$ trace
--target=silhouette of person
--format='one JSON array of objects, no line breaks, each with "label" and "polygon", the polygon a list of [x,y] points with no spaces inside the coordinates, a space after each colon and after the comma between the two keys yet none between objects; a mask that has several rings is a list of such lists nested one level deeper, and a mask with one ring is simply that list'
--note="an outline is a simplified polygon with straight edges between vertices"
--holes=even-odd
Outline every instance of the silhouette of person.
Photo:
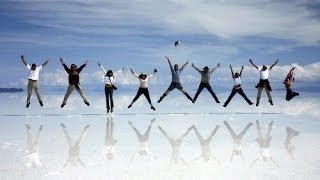
[{"label": "silhouette of person", "polygon": [[195,161],[201,159],[201,157],[204,162],[208,162],[211,158],[214,160],[216,160],[220,165],[220,163],[216,158],[216,157],[211,154],[210,145],[212,139],[218,130],[220,126],[218,124],[213,131],[211,133],[207,139],[204,139],[201,135],[198,130],[194,125],[193,128],[201,146],[201,155],[196,158]]},{"label": "silhouette of person", "polygon": [[67,160],[66,160],[64,164],[64,168],[68,165],[76,166],[78,164],[83,165],[81,166],[86,167],[84,163],[81,160],[79,156],[80,152],[80,145],[83,139],[83,138],[87,132],[89,125],[86,125],[81,133],[79,137],[76,141],[70,136],[67,128],[62,122],[61,124],[62,128],[65,136],[66,137],[69,148],[69,156]]},{"label": "silhouette of person", "polygon": [[184,165],[189,166],[188,164],[181,155],[180,149],[183,142],[183,140],[189,133],[193,128],[193,126],[189,127],[186,132],[182,134],[179,138],[175,139],[172,138],[168,136],[167,132],[163,130],[164,129],[160,126],[158,126],[158,127],[160,131],[166,138],[169,142],[172,148],[172,152],[171,159],[169,165],[169,170],[172,167],[173,163],[177,165],[180,161],[181,160]]},{"label": "silhouette of person", "polygon": [[230,161],[232,161],[234,156],[234,155],[239,156],[243,159],[242,150],[242,142],[241,142],[244,136],[248,130],[253,124],[252,122],[248,123],[246,127],[238,134],[237,135],[227,121],[225,121],[223,122],[229,131],[233,139],[234,143],[234,144]]}]

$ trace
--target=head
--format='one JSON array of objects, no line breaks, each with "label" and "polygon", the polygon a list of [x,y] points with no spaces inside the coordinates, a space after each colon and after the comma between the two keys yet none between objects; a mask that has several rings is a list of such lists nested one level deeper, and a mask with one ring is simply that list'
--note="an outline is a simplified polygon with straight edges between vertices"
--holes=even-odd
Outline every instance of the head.
[{"label": "head", "polygon": [[107,153],[106,156],[108,160],[112,160],[114,156],[114,154],[112,153]]},{"label": "head", "polygon": [[235,150],[234,151],[235,155],[240,155],[241,153],[241,151],[237,149]]},{"label": "head", "polygon": [[36,68],[36,64],[32,64],[31,67],[32,70],[35,70]]},{"label": "head", "polygon": [[262,70],[263,71],[267,70],[267,66],[265,65],[263,65]]},{"label": "head", "polygon": [[240,75],[237,71],[235,74],[235,78],[238,78]]},{"label": "head", "polygon": [[208,66],[205,66],[203,69],[204,72],[208,72],[209,70]]},{"label": "head", "polygon": [[140,79],[144,79],[143,80],[147,78],[147,75],[145,73],[141,73],[139,76]]},{"label": "head", "polygon": [[70,67],[70,68],[72,71],[76,70],[77,66],[75,64],[71,64]]},{"label": "head", "polygon": [[178,64],[175,64],[174,66],[174,70],[178,70],[179,68]]},{"label": "head", "polygon": [[139,152],[140,156],[146,156],[147,154],[148,153],[144,150],[140,150]]},{"label": "head", "polygon": [[112,70],[108,70],[106,74],[106,76],[110,77],[113,76],[113,71]]}]

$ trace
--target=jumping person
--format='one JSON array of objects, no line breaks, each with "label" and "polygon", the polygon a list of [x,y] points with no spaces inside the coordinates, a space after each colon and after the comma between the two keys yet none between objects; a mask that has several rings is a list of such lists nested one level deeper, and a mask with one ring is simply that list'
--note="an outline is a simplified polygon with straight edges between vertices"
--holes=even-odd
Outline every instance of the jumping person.
[{"label": "jumping person", "polygon": [[286,149],[289,156],[293,159],[295,159],[294,155],[295,153],[295,147],[292,143],[291,141],[294,137],[299,135],[299,132],[294,130],[290,127],[286,127],[286,133],[287,135],[284,143],[283,143]]},{"label": "jumping person", "polygon": [[[110,70],[106,71],[102,65],[98,62],[99,67],[102,69],[105,75],[104,77],[105,89],[104,88],[105,92],[106,102],[107,113],[111,112],[112,114],[114,106],[113,97],[113,90],[114,90],[118,89],[114,86],[115,80],[115,76],[120,72],[124,70],[124,68],[121,69],[114,73],[112,72],[114,71]],[[111,110],[110,108],[111,106]]]},{"label": "jumping person", "polygon": [[148,82],[149,78],[153,76],[157,71],[158,70],[154,69],[153,73],[148,76],[144,73],[142,73],[139,75],[138,75],[134,72],[132,68],[130,70],[134,76],[138,78],[140,82],[140,85],[138,91],[136,95],[129,106],[127,107],[130,108],[131,108],[134,102],[143,94],[144,94],[148,101],[150,105],[152,110],[156,110],[154,106],[152,104],[149,93],[148,88]]},{"label": "jumping person", "polygon": [[166,138],[169,142],[172,148],[172,153],[170,162],[169,166],[169,170],[174,162],[174,164],[178,164],[180,159],[182,161],[184,165],[188,166],[187,162],[185,161],[181,155],[180,151],[181,145],[183,141],[184,137],[186,137],[188,134],[193,128],[193,126],[187,129],[188,130],[177,139],[174,139],[168,136],[168,135],[163,129],[161,126],[158,126],[158,127],[161,132]]},{"label": "jumping person", "polygon": [[201,75],[201,81],[199,85],[199,87],[192,101],[194,104],[204,87],[205,88],[210,92],[210,93],[214,99],[215,99],[216,103],[220,103],[220,102],[215,94],[212,89],[209,83],[211,74],[219,67],[220,67],[220,63],[218,63],[216,67],[210,70],[208,66],[205,66],[202,71],[198,68],[192,63],[192,67],[196,69]]},{"label": "jumping person", "polygon": [[185,67],[187,66],[188,62],[188,60],[179,70],[179,65],[177,64],[173,65],[175,66],[173,67],[170,60],[166,55],[165,57],[169,64],[171,70],[172,80],[171,84],[170,85],[163,95],[162,95],[158,101],[159,104],[163,99],[164,97],[168,95],[170,91],[174,90],[176,88],[182,92],[191,102],[192,100],[192,99],[190,95],[184,90],[180,82],[180,74]]},{"label": "jumping person", "polygon": [[106,127],[105,140],[105,152],[107,159],[112,160],[114,156],[118,158],[118,157],[115,151],[114,146],[117,142],[117,141],[118,140],[114,139],[113,134],[114,127],[113,118],[111,117],[107,117]]},{"label": "jumping person", "polygon": [[62,128],[65,136],[66,137],[69,148],[69,156],[65,163],[64,164],[64,168],[69,164],[73,166],[77,165],[78,163],[85,167],[85,165],[81,160],[79,156],[80,152],[80,144],[89,127],[89,125],[85,126],[82,132],[79,137],[76,141],[72,138],[71,137],[68,132],[67,128],[62,122],[61,124]]},{"label": "jumping person", "polygon": [[276,61],[270,67],[269,69],[264,65],[263,66],[260,70],[259,69],[257,65],[256,66],[250,58],[249,61],[252,65],[253,66],[259,71],[260,75],[260,80],[256,87],[258,90],[256,101],[256,106],[258,106],[260,102],[261,94],[264,88],[265,90],[267,95],[269,100],[268,100],[271,105],[273,105],[273,103],[271,93],[272,90],[268,79],[269,77],[269,71],[270,70],[277,64],[279,60],[277,58]]},{"label": "jumping person", "polygon": [[42,165],[39,158],[39,142],[40,133],[42,132],[43,126],[42,124],[39,128],[35,139],[32,138],[31,129],[29,124],[26,125],[27,129],[27,151],[28,155],[26,157],[28,160],[26,164],[25,164],[28,168],[31,167],[41,167]]},{"label": "jumping person", "polygon": [[201,157],[204,162],[208,162],[211,158],[214,160],[216,160],[220,165],[220,162],[211,154],[210,145],[211,142],[213,137],[216,133],[220,126],[218,124],[213,131],[211,133],[207,139],[204,139],[201,135],[198,130],[194,125],[193,128],[201,146],[201,155],[195,159],[195,161],[201,159]]},{"label": "jumping person", "polygon": [[223,122],[229,131],[233,139],[234,145],[230,161],[232,161],[234,155],[239,156],[243,159],[242,150],[242,144],[241,142],[244,136],[248,130],[253,124],[252,122],[248,123],[246,127],[238,134],[237,135],[227,121],[225,121]]},{"label": "jumping person", "polygon": [[60,62],[61,62],[65,70],[69,75],[68,79],[69,83],[64,99],[61,105],[61,109],[62,108],[66,105],[67,100],[74,89],[76,89],[79,94],[83,99],[85,104],[88,106],[90,105],[86,98],[85,97],[81,89],[79,79],[79,75],[83,68],[87,65],[88,61],[89,60],[84,61],[86,62],[78,68],[77,67],[75,64],[71,64],[70,68],[67,67],[63,60],[63,58],[60,58]]},{"label": "jumping person", "polygon": [[286,100],[289,101],[296,96],[299,96],[299,93],[292,91],[291,86],[295,79],[294,74],[295,67],[291,68],[291,69],[287,75],[284,81],[283,82],[283,83],[285,86],[287,92],[286,95]]},{"label": "jumping person", "polygon": [[21,59],[23,63],[29,71],[28,80],[28,85],[27,87],[28,91],[26,104],[26,108],[28,108],[30,104],[30,101],[33,89],[34,89],[39,102],[40,106],[43,106],[43,102],[41,96],[39,92],[39,86],[38,82],[40,69],[41,71],[42,69],[49,61],[48,59],[41,65],[37,67],[34,63],[30,66],[24,58],[24,55],[21,55]]},{"label": "jumping person", "polygon": [[241,85],[241,78],[242,72],[244,68],[243,65],[239,74],[238,72],[234,73],[231,65],[230,66],[231,73],[233,80],[234,83],[232,91],[227,100],[224,104],[223,106],[226,107],[236,93],[238,93],[246,100],[249,105],[252,105],[253,104],[247,97],[243,91]]},{"label": "jumping person", "polygon": [[272,139],[271,134],[273,122],[272,120],[269,124],[269,125],[267,133],[264,137],[262,134],[261,129],[259,122],[260,121],[256,121],[256,125],[258,134],[258,138],[256,140],[258,143],[260,147],[260,157],[254,160],[250,166],[250,168],[259,160],[263,160],[263,162],[267,162],[269,160],[275,164],[277,167],[278,165],[270,155],[269,150],[271,139]]},{"label": "jumping person", "polygon": [[155,119],[152,119],[148,128],[143,135],[134,127],[131,121],[128,121],[129,124],[132,128],[137,136],[138,140],[140,144],[139,150],[132,156],[130,161],[132,162],[139,154],[141,157],[144,156],[148,157],[148,156],[152,159],[156,159],[156,157],[149,149],[148,141],[150,134],[152,124],[155,122]]}]

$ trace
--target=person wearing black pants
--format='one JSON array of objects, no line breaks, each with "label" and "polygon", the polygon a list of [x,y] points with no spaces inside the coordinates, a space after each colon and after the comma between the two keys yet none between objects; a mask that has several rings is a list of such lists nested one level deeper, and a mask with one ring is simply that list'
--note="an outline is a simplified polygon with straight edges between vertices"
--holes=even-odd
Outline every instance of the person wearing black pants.
[{"label": "person wearing black pants", "polygon": [[137,75],[131,68],[130,70],[133,74],[135,76],[139,79],[140,83],[140,86],[136,95],[129,106],[127,107],[130,108],[131,108],[134,102],[143,94],[147,99],[150,105],[152,110],[156,110],[154,106],[152,104],[149,93],[148,88],[148,84],[147,84],[150,77],[152,77],[157,71],[155,68],[154,71],[151,75],[148,76],[144,73],[139,74],[141,75]]},{"label": "person wearing black pants", "polygon": [[252,105],[253,104],[248,98],[243,91],[241,87],[241,78],[242,72],[244,67],[242,66],[240,73],[240,75],[237,71],[234,75],[232,67],[230,64],[230,68],[234,83],[234,85],[232,91],[227,100],[224,104],[223,106],[226,107],[236,93],[238,93],[246,100],[249,105]]},{"label": "person wearing black pants", "polygon": [[207,88],[207,89],[210,93],[217,103],[221,103],[220,102],[215,94],[212,89],[209,83],[210,79],[210,75],[220,66],[220,63],[218,63],[216,67],[210,70],[207,65],[202,69],[204,70],[201,70],[198,68],[192,63],[192,67],[196,69],[201,75],[201,82],[197,91],[192,101],[194,104],[195,102],[203,89],[203,88]]},{"label": "person wearing black pants", "polygon": [[289,101],[295,97],[295,96],[299,96],[299,93],[295,92],[291,89],[291,86],[295,79],[294,77],[294,73],[295,67],[293,67],[289,72],[286,77],[284,81],[283,82],[284,86],[285,84],[286,92],[287,92],[286,95],[286,100]]}]

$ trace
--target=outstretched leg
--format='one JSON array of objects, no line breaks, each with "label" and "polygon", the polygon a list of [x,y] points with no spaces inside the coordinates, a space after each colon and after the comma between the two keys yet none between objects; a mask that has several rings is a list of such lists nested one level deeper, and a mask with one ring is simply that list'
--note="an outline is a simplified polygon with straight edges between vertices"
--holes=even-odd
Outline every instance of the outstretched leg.
[{"label": "outstretched leg", "polygon": [[194,126],[193,128],[198,139],[201,145],[205,140],[204,139],[198,131],[198,129]]},{"label": "outstretched leg", "polygon": [[85,104],[89,105],[89,104],[85,96],[84,95],[84,94],[79,84],[75,85],[77,91],[82,98],[85,103]]},{"label": "outstretched leg", "polygon": [[81,144],[83,137],[86,133],[88,129],[90,126],[88,125],[86,125],[83,130],[78,139],[76,142],[76,145],[80,146],[79,145]]},{"label": "outstretched leg", "polygon": [[223,106],[226,107],[229,103],[233,97],[237,92],[237,90],[233,88],[231,93],[230,94],[228,98],[224,104]]},{"label": "outstretched leg", "polygon": [[136,129],[137,128],[133,126],[131,121],[128,121],[128,122],[134,131],[137,136],[139,141],[143,138],[142,134]]},{"label": "outstretched leg", "polygon": [[163,99],[163,98],[169,94],[169,92],[176,88],[176,83],[172,82],[168,88],[160,98],[158,101],[159,104]]},{"label": "outstretched leg", "polygon": [[249,105],[250,105],[254,104],[252,103],[250,99],[249,101],[249,99],[243,91],[241,87],[239,90],[238,88],[238,93],[244,98]]},{"label": "outstretched leg", "polygon": [[174,139],[173,139],[167,135],[167,134],[160,125],[159,127],[158,125],[158,128],[163,135],[164,135],[171,145],[174,144],[175,140],[174,142]]},{"label": "outstretched leg", "polygon": [[217,102],[215,103],[220,103],[220,102],[216,95],[213,91],[212,88],[209,83],[205,83],[207,84],[205,86],[215,100]]},{"label": "outstretched leg", "polygon": [[42,100],[39,90],[39,85],[37,81],[35,81],[34,84],[34,88],[38,101],[42,101]]},{"label": "outstretched leg", "polygon": [[133,104],[143,93],[143,89],[141,88],[139,88],[137,94],[136,95],[129,106],[127,107],[130,108],[131,108]]},{"label": "outstretched leg", "polygon": [[37,133],[36,137],[34,141],[34,144],[38,144],[38,139],[39,141],[40,134],[42,131],[43,125],[40,125],[40,126]]},{"label": "outstretched leg", "polygon": [[202,84],[203,83],[200,83],[197,91],[194,97],[192,102],[195,103],[195,102],[200,94],[204,87]]},{"label": "outstretched leg", "polygon": [[209,136],[206,141],[208,143],[210,143],[212,139],[218,130],[220,126],[218,124]]},{"label": "outstretched leg", "polygon": [[148,89],[149,88],[145,88],[144,92],[143,93],[146,98],[148,101],[151,107],[151,109],[155,110],[155,109],[152,104],[150,96]]},{"label": "outstretched leg", "polygon": [[193,101],[191,97],[183,88],[179,82],[177,85],[177,89],[183,93],[190,101]]},{"label": "outstretched leg", "polygon": [[237,134],[234,132],[232,128],[227,121],[223,121],[223,122],[229,131],[233,139],[236,139],[237,138]]},{"label": "outstretched leg", "polygon": [[27,130],[27,144],[28,152],[31,153],[31,152],[33,148],[32,149],[33,145],[33,141],[31,131],[30,125],[28,124],[26,124]]},{"label": "outstretched leg", "polygon": [[237,137],[239,140],[242,140],[243,137],[251,126],[254,124],[250,122],[250,123],[247,124],[247,125],[241,132]]},{"label": "outstretched leg", "polygon": [[273,122],[272,120],[269,124],[267,133],[265,137],[267,138],[272,136],[270,136],[271,134],[272,128],[273,126],[272,127],[273,123]]},{"label": "outstretched leg", "polygon": [[62,123],[61,124],[62,128],[65,136],[67,140],[67,142],[70,148],[71,147],[74,145],[74,141],[69,134],[69,133],[66,126]]},{"label": "outstretched leg", "polygon": [[258,106],[260,101],[261,95],[262,92],[264,88],[262,87],[258,87],[258,91],[256,99],[256,106]]},{"label": "outstretched leg", "polygon": [[68,99],[75,87],[75,85],[71,85],[69,84],[65,95],[64,98],[62,105],[63,103],[63,105],[66,104],[66,103]]},{"label": "outstretched leg", "polygon": [[146,131],[143,136],[145,139],[146,140],[148,140],[150,133],[152,124],[154,123],[155,119],[152,119],[150,125],[149,125],[147,130]]}]

